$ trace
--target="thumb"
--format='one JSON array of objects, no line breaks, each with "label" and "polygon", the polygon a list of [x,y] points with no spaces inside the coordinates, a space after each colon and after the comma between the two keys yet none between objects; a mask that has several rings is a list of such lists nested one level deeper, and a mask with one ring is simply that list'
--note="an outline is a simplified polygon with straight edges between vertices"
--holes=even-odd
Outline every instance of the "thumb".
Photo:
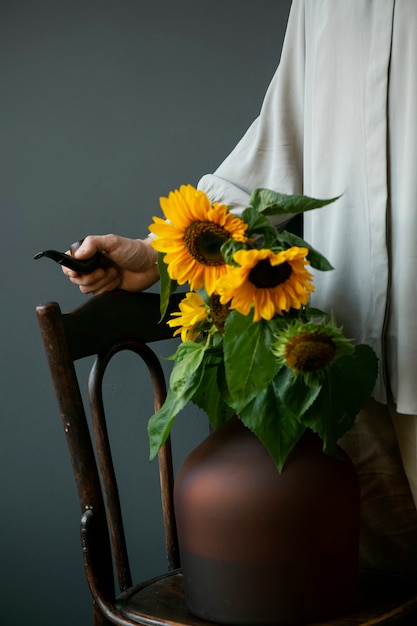
[{"label": "thumb", "polygon": [[79,241],[72,244],[70,248],[70,251],[72,255],[79,259],[85,259],[89,258],[99,251],[106,251],[106,247],[103,241],[107,238],[103,236],[90,235]]}]

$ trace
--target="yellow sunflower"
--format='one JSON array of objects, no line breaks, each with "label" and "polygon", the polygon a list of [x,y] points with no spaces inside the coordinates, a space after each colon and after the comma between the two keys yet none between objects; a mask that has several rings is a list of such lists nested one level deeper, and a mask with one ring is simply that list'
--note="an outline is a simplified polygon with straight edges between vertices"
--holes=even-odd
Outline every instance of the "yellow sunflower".
[{"label": "yellow sunflower", "polygon": [[253,305],[254,309],[254,323],[262,319],[271,320],[275,314],[281,315],[292,308],[299,309],[308,303],[310,295],[314,288],[311,282],[312,276],[305,266],[309,264],[306,258],[309,249],[295,246],[276,253],[268,249],[238,250],[233,257],[240,267],[230,267],[227,276],[220,280],[216,289],[220,296],[221,304],[229,303],[230,309],[236,309],[244,315],[248,315]]},{"label": "yellow sunflower", "polygon": [[151,243],[156,250],[165,254],[164,258],[170,278],[181,284],[188,282],[190,289],[197,290],[204,286],[209,296],[214,292],[217,280],[226,273],[225,261],[220,251],[221,245],[230,238],[240,241],[246,241],[245,233],[247,225],[244,221],[230,213],[227,206],[216,203],[212,204],[205,193],[196,189],[190,185],[182,185],[179,190],[171,192],[167,198],[160,198],[160,204],[166,219],[153,217],[154,222],[148,229],[157,236]]},{"label": "yellow sunflower", "polygon": [[197,292],[189,292],[179,304],[180,311],[172,313],[177,319],[168,320],[167,324],[171,327],[180,326],[174,333],[174,336],[181,334],[181,341],[193,341],[197,338],[201,331],[205,321],[207,321],[209,314],[209,307]]}]

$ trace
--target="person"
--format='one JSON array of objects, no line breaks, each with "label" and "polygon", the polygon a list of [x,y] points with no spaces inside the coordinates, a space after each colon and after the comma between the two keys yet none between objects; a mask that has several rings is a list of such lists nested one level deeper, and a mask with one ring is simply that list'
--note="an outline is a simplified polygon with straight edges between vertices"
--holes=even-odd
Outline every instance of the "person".
[{"label": "person", "polygon": [[[333,311],[338,322],[343,325],[347,335],[372,346],[379,357],[380,374],[372,397],[359,415],[356,424],[341,442],[355,463],[362,487],[362,558],[365,565],[392,571],[417,574],[417,316],[414,308],[417,302],[417,255],[416,251],[417,213],[417,137],[414,118],[417,107],[417,8],[414,0],[352,0],[293,0],[279,66],[267,91],[260,114],[231,153],[213,174],[206,174],[198,184],[210,198],[237,210],[247,207],[250,191],[258,187],[325,198],[341,195],[337,203],[304,215],[304,238],[331,260],[337,271],[317,274],[312,305]],[[75,256],[86,259],[98,250],[105,252],[115,265],[82,277],[64,268],[66,275],[85,293],[97,293],[116,288],[141,291],[157,280],[156,255],[149,239],[131,239],[108,235],[87,237]]]}]

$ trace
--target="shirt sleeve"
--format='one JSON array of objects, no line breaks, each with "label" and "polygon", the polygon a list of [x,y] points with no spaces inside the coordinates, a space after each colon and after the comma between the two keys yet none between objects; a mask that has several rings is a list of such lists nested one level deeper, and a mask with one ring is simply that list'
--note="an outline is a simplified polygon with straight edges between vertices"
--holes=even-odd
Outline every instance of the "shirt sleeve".
[{"label": "shirt sleeve", "polygon": [[[261,108],[260,114],[230,154],[214,173],[203,176],[197,186],[204,191],[212,201],[224,203],[234,212],[238,214],[248,206],[252,190],[258,188],[266,188],[285,193],[302,193],[303,185],[303,136],[305,55],[304,0],[294,0],[291,8],[279,66],[268,89]],[[274,225],[280,225],[284,220],[288,222],[288,217],[277,216],[273,218]]]}]

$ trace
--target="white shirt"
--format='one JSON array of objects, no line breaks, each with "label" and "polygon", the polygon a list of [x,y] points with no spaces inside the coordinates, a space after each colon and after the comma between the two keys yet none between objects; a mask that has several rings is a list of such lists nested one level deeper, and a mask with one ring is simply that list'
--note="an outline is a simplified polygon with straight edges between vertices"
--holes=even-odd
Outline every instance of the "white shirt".
[{"label": "white shirt", "polygon": [[259,116],[233,151],[214,173],[203,177],[199,185],[209,196],[238,210],[247,207],[251,189],[263,187],[286,193],[303,193],[320,199],[344,195],[333,205],[304,214],[304,238],[328,258],[336,270],[315,273],[315,292],[311,303],[327,311],[332,310],[348,336],[373,347],[379,357],[381,373],[373,395],[381,402],[386,402],[386,378],[388,373],[391,390],[399,412],[417,415],[417,12],[417,0],[294,0],[290,13],[280,64],[268,90]]}]

